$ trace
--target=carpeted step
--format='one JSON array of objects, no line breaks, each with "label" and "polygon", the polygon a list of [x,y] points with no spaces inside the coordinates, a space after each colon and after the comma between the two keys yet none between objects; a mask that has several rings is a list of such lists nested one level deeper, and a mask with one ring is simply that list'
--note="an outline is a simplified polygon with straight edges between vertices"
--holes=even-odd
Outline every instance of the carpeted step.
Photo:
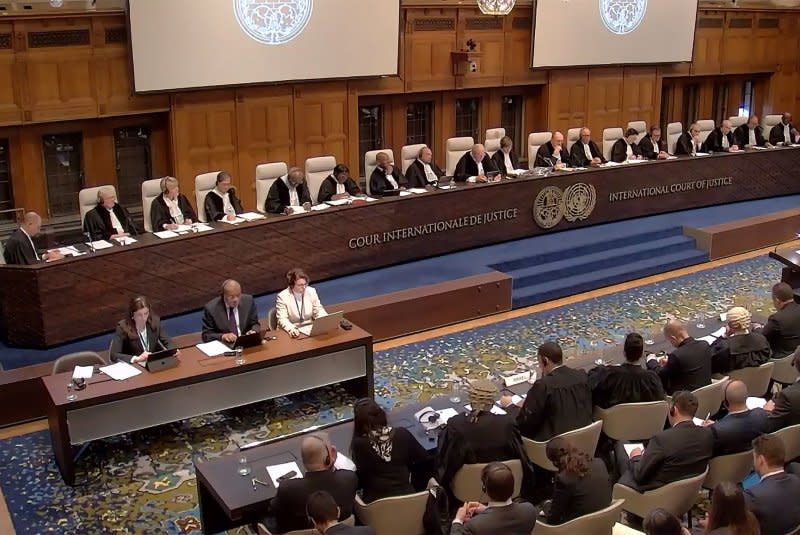
[{"label": "carpeted step", "polygon": [[599,270],[592,270],[576,275],[525,287],[514,291],[512,308],[518,308],[588,291],[599,288],[708,261],[708,256],[706,252],[692,249],[669,254],[653,256],[637,261],[614,266]]}]

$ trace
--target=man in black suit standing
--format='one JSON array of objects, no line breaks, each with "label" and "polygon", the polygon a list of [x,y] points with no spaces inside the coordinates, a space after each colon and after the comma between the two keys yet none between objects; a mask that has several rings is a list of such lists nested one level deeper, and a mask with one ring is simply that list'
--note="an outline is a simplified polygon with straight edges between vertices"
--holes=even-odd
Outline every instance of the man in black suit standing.
[{"label": "man in black suit standing", "polygon": [[252,295],[242,293],[241,285],[236,280],[228,279],[223,283],[221,295],[208,302],[204,307],[202,325],[202,338],[204,342],[219,340],[230,345],[234,344],[239,336],[255,331],[261,330],[254,301]]},{"label": "man in black suit standing", "polygon": [[724,405],[728,412],[724,417],[716,421],[706,421],[705,425],[711,429],[714,439],[714,456],[725,455],[742,452],[750,449],[752,440],[766,431],[767,419],[767,412],[760,408],[748,409],[746,402],[748,395],[747,386],[741,381],[735,380],[726,385],[725,392]]},{"label": "man in black suit standing", "polygon": [[445,174],[437,164],[433,160],[432,152],[427,146],[420,148],[417,159],[407,168],[406,173],[407,187],[412,188],[423,188],[429,185],[436,185],[439,179]]},{"label": "man in black suit standing", "polygon": [[694,155],[698,152],[702,152],[702,143],[700,139],[700,126],[696,123],[692,123],[689,127],[688,131],[681,134],[677,141],[674,153],[676,156],[681,155]]},{"label": "man in black suit standing", "polygon": [[685,324],[675,318],[667,322],[663,331],[666,338],[676,349],[669,355],[658,358],[653,355],[647,357],[647,367],[657,372],[668,395],[679,390],[692,391],[711,383],[711,348],[705,341],[696,340],[689,336]]},{"label": "man in black suit standing", "polygon": [[797,498],[800,494],[800,477],[784,472],[786,450],[780,437],[766,434],[753,440],[753,461],[755,469],[761,479],[759,484],[745,491],[745,499],[750,511],[757,517],[761,530],[761,535],[784,535],[794,531],[800,524],[800,502]]},{"label": "man in black suit standing", "polygon": [[792,117],[791,113],[786,112],[782,114],[781,122],[776,125],[770,130],[769,137],[769,142],[774,145],[789,145],[797,143],[800,135],[792,123]]},{"label": "man in black suit standing", "polygon": [[606,409],[622,403],[633,403],[659,401],[665,399],[665,395],[661,381],[655,372],[642,367],[641,362],[644,350],[644,342],[642,336],[637,333],[631,333],[626,336],[624,346],[625,362],[620,365],[605,366],[592,372],[590,382],[597,381],[592,390],[593,405]]},{"label": "man in black suit standing", "polygon": [[732,124],[730,120],[723,120],[720,126],[714,129],[708,136],[703,144],[703,150],[710,153],[715,152],[722,152],[737,151],[739,147],[735,144],[732,129]]},{"label": "man in black suit standing", "polygon": [[[698,400],[692,392],[681,391],[674,394],[668,417],[671,427],[655,435],[649,442],[645,450],[636,447],[631,453],[627,469],[618,482],[639,492],[660,488],[667,484],[701,474],[706,468],[713,452],[713,436],[711,430],[706,427],[696,426],[693,421],[698,407]],[[626,455],[624,447],[620,444],[617,449],[617,458],[624,461]]]},{"label": "man in black suit standing", "polygon": [[503,396],[501,404],[511,416],[516,416],[518,426],[523,436],[538,441],[544,441],[565,432],[586,426],[592,423],[592,396],[585,371],[571,368],[563,364],[563,355],[560,346],[554,342],[547,342],[538,347],[538,359],[542,377],[533,383],[521,408],[511,403],[511,397],[507,395]]},{"label": "man in black suit standing", "polygon": [[734,138],[739,148],[745,148],[745,149],[756,146],[763,147],[767,145],[767,140],[763,137],[762,129],[759,125],[759,116],[753,115],[748,120],[748,122],[735,129],[734,134]]},{"label": "man in black suit standing", "polygon": [[[793,384],[780,390],[773,399],[764,406],[764,410],[770,413],[767,419],[767,432],[773,432],[782,428],[795,425],[800,424],[800,378]],[[794,365],[800,375],[800,359],[795,359]]]},{"label": "man in black suit standing", "polygon": [[4,259],[7,264],[28,265],[34,264],[43,261],[52,261],[60,259],[64,257],[58,251],[46,252],[40,254],[32,240],[41,232],[42,221],[40,216],[34,212],[29,212],[24,215],[18,228],[11,234],[4,247]]},{"label": "man in black suit standing", "polygon": [[316,491],[309,496],[306,506],[306,513],[308,517],[313,523],[316,530],[322,535],[375,535],[374,531],[371,527],[365,526],[350,526],[340,523],[338,519],[341,513],[340,508],[331,494],[325,491]]},{"label": "man in black suit standing", "polygon": [[597,144],[591,138],[591,130],[587,127],[583,127],[580,132],[580,139],[572,145],[570,152],[570,157],[573,164],[578,167],[596,167],[607,162]]},{"label": "man in black suit standing", "polygon": [[791,286],[784,282],[772,286],[772,299],[776,312],[769,317],[761,332],[767,339],[772,350],[772,358],[776,359],[785,357],[793,353],[800,344],[800,306],[794,300],[794,292]]},{"label": "man in black suit standing", "polygon": [[498,172],[494,162],[491,157],[487,154],[482,144],[474,144],[471,150],[463,155],[457,164],[454,173],[454,180],[457,182],[468,182],[473,183],[478,182],[483,183],[488,182],[488,174],[492,172]]}]

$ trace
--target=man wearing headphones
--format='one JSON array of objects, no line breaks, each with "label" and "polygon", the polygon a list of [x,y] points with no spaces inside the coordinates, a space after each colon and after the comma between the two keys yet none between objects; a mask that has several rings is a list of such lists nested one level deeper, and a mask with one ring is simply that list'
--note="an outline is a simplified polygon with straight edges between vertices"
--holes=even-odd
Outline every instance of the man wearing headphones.
[{"label": "man wearing headphones", "polygon": [[467,502],[457,512],[451,527],[450,535],[492,535],[496,534],[511,535],[530,535],[535,525],[538,512],[535,506],[528,502],[515,503],[511,500],[514,490],[514,476],[510,469],[504,464],[499,462],[492,462],[485,466],[481,475],[482,488],[483,492],[488,498],[488,503],[484,505],[477,502]]},{"label": "man wearing headphones", "polygon": [[91,236],[91,240],[95,241],[116,238],[120,238],[137,234],[137,230],[130,215],[126,209],[117,203],[116,193],[113,187],[105,186],[99,188],[97,192],[97,205],[84,216],[83,230]]},{"label": "man wearing headphones", "polygon": [[260,325],[252,295],[242,293],[241,285],[236,280],[228,279],[222,285],[221,294],[210,301],[204,307],[202,323],[202,338],[204,342],[218,340],[230,345],[234,344],[239,336],[260,330]]},{"label": "man wearing headphones", "polygon": [[705,425],[710,426],[714,439],[714,456],[725,455],[746,451],[750,449],[752,440],[766,431],[768,413],[760,408],[748,409],[746,402],[748,397],[747,387],[742,381],[734,380],[726,384],[723,404],[728,412],[724,417],[716,421],[706,421]]},{"label": "man wearing headphones", "polygon": [[168,176],[161,179],[160,186],[162,194],[152,200],[150,217],[153,231],[174,230],[181,224],[190,225],[197,220],[197,216],[185,195],[180,193],[178,179]]}]

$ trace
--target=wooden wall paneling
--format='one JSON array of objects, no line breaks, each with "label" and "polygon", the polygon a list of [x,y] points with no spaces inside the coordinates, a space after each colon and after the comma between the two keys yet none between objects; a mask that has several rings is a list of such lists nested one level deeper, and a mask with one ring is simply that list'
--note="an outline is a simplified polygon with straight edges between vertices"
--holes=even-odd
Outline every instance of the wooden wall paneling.
[{"label": "wooden wall paneling", "polygon": [[117,186],[117,180],[113,128],[109,121],[82,121],[75,124],[74,132],[80,130],[83,135],[83,155],[84,187],[90,187],[110,184]]},{"label": "wooden wall paneling", "polygon": [[766,13],[762,12],[757,14],[754,21],[754,41],[751,45],[750,58],[750,71],[763,71],[774,72],[780,62],[780,55],[777,51],[778,47],[780,32],[780,22],[779,15],[775,13]]},{"label": "wooden wall paneling", "polygon": [[530,132],[547,130],[548,125],[547,116],[548,103],[547,98],[547,85],[533,85],[524,88],[524,103],[523,118],[522,137],[521,141],[522,147],[517,147],[518,153],[522,156],[528,157],[527,152],[527,136]]},{"label": "wooden wall paneling", "polygon": [[722,51],[724,43],[725,16],[723,12],[715,11],[701,11],[698,17],[695,33],[694,53],[690,72],[695,75],[720,74],[722,70]]},{"label": "wooden wall paneling", "polygon": [[531,42],[532,34],[532,9],[514,9],[511,15],[505,18],[505,33],[503,73],[503,85],[510,85],[534,83],[547,83],[546,70],[533,71],[530,67]]},{"label": "wooden wall paneling", "polygon": [[[106,118],[101,121],[103,127],[102,134],[108,137],[111,144],[112,157],[116,166],[116,158],[113,138],[115,129],[126,127],[146,127],[150,129],[150,151],[152,171],[152,177],[156,178],[171,175],[175,177],[170,158],[171,152],[169,141],[169,122],[167,113],[154,113],[145,115],[125,115]],[[190,182],[185,180],[181,183],[184,193],[188,197],[192,190]],[[113,175],[116,176],[116,168]]]},{"label": "wooden wall paneling", "polygon": [[[359,144],[359,136],[355,134],[348,136],[348,153],[347,164],[350,169],[351,176],[355,179],[360,175],[359,168],[360,153]],[[354,132],[358,132],[359,118],[358,112],[359,98],[359,91],[348,83],[347,100],[347,110],[348,124],[353,125]]]},{"label": "wooden wall paneling", "polygon": [[[35,211],[47,220],[49,216],[42,150],[42,126],[21,126],[17,131],[17,136],[12,139],[12,169],[17,173],[12,177],[15,206]],[[17,151],[14,150],[14,138],[17,142]]]},{"label": "wooden wall paneling", "polygon": [[396,160],[400,162],[402,145],[405,145],[407,129],[407,97],[404,95],[397,95],[385,98],[385,108],[390,116],[388,124],[385,126],[386,146],[393,149]]},{"label": "wooden wall paneling", "polygon": [[650,126],[656,122],[660,103],[658,87],[658,76],[656,67],[624,67],[623,73],[622,110],[621,118],[623,123],[621,127],[625,128],[628,121],[643,120]]},{"label": "wooden wall paneling", "polygon": [[703,80],[699,83],[697,112],[695,120],[709,119],[713,118],[713,107],[714,85],[714,81],[710,79]]},{"label": "wooden wall paneling", "polygon": [[[38,188],[37,182],[40,182],[40,178],[32,174],[26,174],[23,164],[24,158],[22,147],[21,132],[22,128],[17,126],[10,126],[8,127],[0,127],[0,139],[7,139],[9,144],[9,152],[11,179],[12,194],[14,199],[16,208],[23,208],[27,211],[33,209],[40,210],[42,205],[36,202],[34,209],[31,203],[35,203],[35,193]],[[40,214],[43,218],[47,218],[47,213],[42,211]]]},{"label": "wooden wall paneling", "polygon": [[491,88],[484,97],[483,114],[483,129],[480,142],[483,143],[485,140],[485,129],[502,127],[502,99],[504,96],[522,94],[518,88],[510,87]]},{"label": "wooden wall paneling", "polygon": [[487,87],[495,87],[503,85],[504,53],[505,38],[504,25],[505,17],[499,17],[483,16],[478,9],[458,9],[457,46],[461,49],[468,49],[467,42],[471,40],[476,44],[475,51],[480,55],[475,61],[477,65],[476,72],[467,71],[463,79],[462,87],[466,88]]},{"label": "wooden wall paneling", "polygon": [[15,56],[14,48],[15,42],[13,25],[9,23],[0,23],[0,80],[4,80],[0,85],[0,125],[9,125],[21,123],[23,118],[19,83],[21,78]]},{"label": "wooden wall paneling", "polygon": [[460,48],[461,44],[456,42],[457,9],[409,9],[406,14],[407,20],[404,42],[404,69],[405,91],[410,92],[455,89],[455,82],[451,57],[451,52]]},{"label": "wooden wall paneling", "polygon": [[[349,131],[347,86],[345,82],[331,82],[325,83],[296,85],[294,89],[295,157],[298,164],[303,165],[306,158],[325,155],[334,155],[338,161],[345,161],[349,154],[348,143]],[[356,136],[356,128],[352,131]]]},{"label": "wooden wall paneling", "polygon": [[568,128],[587,124],[588,115],[587,111],[589,84],[589,69],[560,69],[550,71],[550,80],[547,93],[548,107],[548,130],[561,130],[565,133]]},{"label": "wooden wall paneling", "polygon": [[623,68],[596,68],[589,70],[587,98],[587,121],[590,127],[599,134],[604,128],[619,127],[624,128],[627,123],[627,119],[623,122],[622,110]]},{"label": "wooden wall paneling", "polygon": [[737,73],[750,72],[750,65],[754,43],[756,18],[754,13],[748,12],[727,12],[725,18],[724,43],[722,51],[721,73]]}]

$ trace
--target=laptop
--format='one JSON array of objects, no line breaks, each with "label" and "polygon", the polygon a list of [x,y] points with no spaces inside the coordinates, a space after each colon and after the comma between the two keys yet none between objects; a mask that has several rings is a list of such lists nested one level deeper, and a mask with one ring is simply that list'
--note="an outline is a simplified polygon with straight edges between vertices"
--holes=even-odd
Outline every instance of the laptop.
[{"label": "laptop", "polygon": [[339,325],[343,318],[344,311],[340,311],[316,318],[312,323],[299,327],[299,332],[305,336],[312,337],[329,333],[338,329]]},{"label": "laptop", "polygon": [[235,347],[239,347],[246,348],[257,346],[261,344],[263,339],[263,333],[260,331],[257,331],[238,336],[234,345]]},{"label": "laptop", "polygon": [[172,348],[150,353],[150,354],[144,366],[149,372],[155,372],[176,367],[179,363],[177,356],[177,348]]}]

